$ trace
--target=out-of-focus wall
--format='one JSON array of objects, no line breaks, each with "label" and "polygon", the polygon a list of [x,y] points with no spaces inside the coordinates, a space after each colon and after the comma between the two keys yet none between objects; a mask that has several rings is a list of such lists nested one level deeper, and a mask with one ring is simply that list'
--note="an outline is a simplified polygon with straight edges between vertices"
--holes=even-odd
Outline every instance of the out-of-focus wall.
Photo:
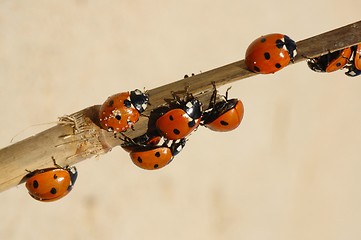
[{"label": "out-of-focus wall", "polygon": [[[215,133],[201,127],[190,137],[186,147],[170,165],[159,171],[144,171],[133,165],[126,152],[119,148],[97,159],[90,159],[77,165],[79,177],[74,189],[68,196],[58,202],[48,203],[37,202],[30,198],[23,184],[0,194],[0,239],[127,239],[180,239],[311,240],[361,239],[361,203],[361,78],[348,78],[341,72],[330,74],[318,74],[309,70],[305,63],[297,63],[273,75],[252,77],[232,84],[230,96],[242,98],[245,108],[244,120],[238,129],[230,133]],[[140,88],[150,89],[180,79],[186,74],[203,72],[242,59],[249,43],[260,35],[275,32],[285,33],[297,41],[359,20],[361,2],[352,0],[340,1],[331,0],[290,2],[285,0],[269,1],[193,1],[130,0],[126,1],[5,1],[0,1],[0,93],[1,111],[0,148],[9,145],[10,139],[27,127],[37,124],[53,122],[60,116],[72,113],[94,104],[101,104],[108,96],[117,92]],[[40,127],[31,127],[17,137],[15,142],[51,126],[46,124]]]}]

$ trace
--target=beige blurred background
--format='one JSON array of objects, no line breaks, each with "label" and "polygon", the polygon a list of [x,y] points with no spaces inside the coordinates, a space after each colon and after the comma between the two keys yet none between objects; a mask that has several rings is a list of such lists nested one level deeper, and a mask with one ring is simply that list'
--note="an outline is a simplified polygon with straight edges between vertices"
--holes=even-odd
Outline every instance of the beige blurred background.
[{"label": "beige blurred background", "polygon": [[[122,149],[116,149],[98,159],[90,159],[78,164],[79,177],[74,190],[65,198],[57,202],[43,203],[30,199],[23,184],[0,194],[0,239],[137,239],[184,239],[191,240],[206,239],[269,240],[361,239],[361,78],[348,78],[341,72],[330,74],[318,74],[310,71],[304,63],[297,63],[274,75],[254,77],[234,83],[230,95],[243,99],[246,113],[241,126],[234,132],[222,134],[201,128],[191,136],[187,146],[169,166],[159,171],[145,171],[136,167]],[[25,128],[36,124],[54,122],[59,116],[72,113],[94,104],[100,104],[111,94],[143,87],[150,89],[182,78],[184,74],[198,73],[242,59],[249,43],[260,35],[275,32],[285,33],[297,41],[359,20],[361,2],[354,0],[289,1],[283,0],[270,1],[196,0],[172,1],[159,0],[89,1],[5,1],[0,1],[0,92],[1,112],[0,147],[7,146],[12,138]],[[32,127],[15,139],[19,140],[52,126],[44,125],[40,127]]]}]

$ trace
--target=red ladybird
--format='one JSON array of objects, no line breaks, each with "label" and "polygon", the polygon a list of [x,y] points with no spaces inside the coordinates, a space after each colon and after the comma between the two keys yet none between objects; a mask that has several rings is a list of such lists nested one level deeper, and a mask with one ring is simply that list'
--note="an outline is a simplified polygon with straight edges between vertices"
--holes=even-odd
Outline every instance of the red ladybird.
[{"label": "red ladybird", "polygon": [[353,49],[353,57],[350,64],[347,67],[348,70],[345,74],[348,76],[352,77],[357,76],[361,74],[361,44],[359,44],[357,45],[352,47]]},{"label": "red ladybird", "polygon": [[138,89],[130,92],[124,92],[116,94],[111,96],[104,102],[100,108],[99,113],[99,119],[101,127],[106,130],[116,132],[124,132],[135,123],[138,121],[140,114],[146,109],[149,99],[147,94],[142,92]]},{"label": "red ladybird", "polygon": [[202,114],[202,109],[201,102],[193,97],[193,96],[188,93],[184,100],[178,99],[168,107],[162,109],[160,115],[155,122],[155,128],[159,131],[161,135],[170,140],[176,140],[184,138],[187,136],[199,126]]},{"label": "red ladybird", "polygon": [[54,158],[53,159],[54,163],[56,167],[36,170],[28,174],[28,178],[26,182],[26,188],[28,189],[30,196],[37,200],[42,201],[48,202],[57,200],[63,197],[69,193],[72,189],[75,182],[77,178],[78,173],[75,167],[66,167],[64,168],[56,164]]},{"label": "red ladybird", "polygon": [[160,146],[148,145],[140,145],[136,147],[130,152],[130,156],[134,164],[143,169],[152,170],[159,169],[169,164],[173,160],[174,156],[178,154],[183,148],[185,145],[186,139],[181,139],[177,141],[173,141],[169,147],[167,142]]},{"label": "red ladybird", "polygon": [[275,33],[262,36],[253,41],[249,46],[246,51],[245,58],[245,63],[248,69],[253,72],[265,74],[272,73],[278,71],[287,65],[288,65],[291,60],[293,62],[296,55],[296,43],[292,39],[285,35]]},{"label": "red ladybird", "polygon": [[351,57],[352,53],[352,51],[351,47],[329,53],[315,58],[309,59],[307,61],[308,67],[312,70],[318,72],[331,72],[339,70],[346,66],[346,65]]},{"label": "red ladybird", "polygon": [[242,101],[238,99],[228,99],[228,88],[226,94],[220,101],[216,102],[217,94],[217,90],[214,84],[214,91],[212,95],[210,105],[208,110],[203,113],[202,120],[201,124],[210,129],[214,131],[225,132],[233,130],[239,126],[243,118],[244,112],[244,107]]}]

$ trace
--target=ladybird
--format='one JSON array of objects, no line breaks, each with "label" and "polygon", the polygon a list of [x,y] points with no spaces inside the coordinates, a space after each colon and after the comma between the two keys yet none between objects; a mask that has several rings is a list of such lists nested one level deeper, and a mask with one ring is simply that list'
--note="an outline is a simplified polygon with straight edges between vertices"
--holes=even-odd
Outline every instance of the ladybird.
[{"label": "ladybird", "polygon": [[199,126],[202,114],[202,106],[201,102],[188,93],[185,99],[176,99],[176,102],[171,103],[169,107],[162,108],[160,115],[155,122],[155,128],[159,131],[161,135],[170,140],[176,140],[184,138],[187,136]]},{"label": "ladybird", "polygon": [[135,123],[139,120],[140,114],[146,109],[149,99],[148,94],[144,93],[138,89],[130,92],[124,92],[115,94],[111,96],[104,102],[100,108],[99,113],[99,119],[101,127],[106,130],[113,132],[124,132]]},{"label": "ladybird", "polygon": [[226,92],[226,96],[223,96],[222,99],[216,102],[217,96],[217,90],[214,84],[214,90],[210,102],[209,109],[204,112],[201,120],[201,124],[206,127],[214,131],[225,132],[233,130],[239,126],[243,118],[244,112],[244,107],[242,101],[236,98],[232,99],[228,99],[228,94],[229,88]]},{"label": "ladybird", "polygon": [[153,170],[162,168],[167,165],[173,160],[174,156],[178,154],[185,146],[186,141],[184,138],[173,142],[168,146],[169,142],[166,142],[162,145],[158,146],[150,145],[140,145],[134,148],[130,153],[130,157],[134,164],[143,169],[149,170]]},{"label": "ladybird", "polygon": [[357,45],[352,47],[353,49],[353,58],[350,65],[348,66],[347,67],[348,71],[345,74],[348,76],[352,77],[357,76],[361,74],[361,44],[359,44]]},{"label": "ladybird", "polygon": [[352,52],[352,51],[351,47],[349,47],[344,49],[328,53],[329,54],[322,55],[318,57],[309,59],[307,61],[308,67],[312,70],[318,72],[331,72],[339,70],[343,68],[348,63],[350,58],[351,58]]},{"label": "ladybird", "polygon": [[49,202],[57,200],[63,197],[69,193],[72,189],[77,178],[78,173],[75,167],[66,167],[64,168],[56,164],[54,158],[53,159],[55,167],[43,169],[39,169],[29,173],[28,176],[29,177],[26,182],[26,188],[28,189],[30,196],[39,201]]},{"label": "ladybird", "polygon": [[245,58],[245,63],[248,69],[253,72],[265,74],[274,73],[278,71],[287,65],[288,65],[291,60],[293,63],[295,57],[297,53],[296,48],[296,43],[290,38],[286,35],[275,33],[259,37],[250,44],[246,51]]}]

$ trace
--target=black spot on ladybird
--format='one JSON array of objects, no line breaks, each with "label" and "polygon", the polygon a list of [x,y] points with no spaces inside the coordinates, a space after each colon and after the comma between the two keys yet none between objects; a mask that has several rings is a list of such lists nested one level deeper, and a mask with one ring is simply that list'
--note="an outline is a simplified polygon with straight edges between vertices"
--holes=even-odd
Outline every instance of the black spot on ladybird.
[{"label": "black spot on ladybird", "polygon": [[336,64],[337,67],[340,67],[341,65],[340,61],[339,63],[338,61]]},{"label": "black spot on ladybird", "polygon": [[156,157],[160,157],[161,153],[160,155],[160,152],[156,152],[155,155]]},{"label": "black spot on ladybird", "polygon": [[37,180],[34,180],[33,182],[33,186],[35,189],[39,187],[39,184]]},{"label": "black spot on ladybird", "polygon": [[156,169],[160,166],[157,164],[155,164],[154,167]]},{"label": "black spot on ladybird", "polygon": [[266,38],[261,38],[260,42],[261,40],[261,43],[264,43],[266,40]]},{"label": "black spot on ladybird", "polygon": [[108,104],[109,107],[112,107],[114,103],[114,100],[110,100]]},{"label": "black spot on ladybird", "polygon": [[142,163],[142,161],[141,157],[138,156],[137,161],[140,163]]},{"label": "black spot on ladybird", "polygon": [[188,127],[190,128],[194,127],[196,123],[195,122],[194,120],[188,122]]},{"label": "black spot on ladybird", "polygon": [[269,58],[271,57],[269,52],[265,52],[264,54],[264,58],[267,60],[271,59]]},{"label": "black spot on ladybird", "polygon": [[170,115],[169,118],[170,121],[173,121],[174,119],[172,115]]},{"label": "black spot on ladybird", "polygon": [[221,125],[225,126],[229,125],[229,123],[225,121],[221,120],[220,123]]},{"label": "black spot on ladybird", "polygon": [[121,120],[121,115],[117,114],[116,116],[115,114],[115,118],[119,121]]},{"label": "black spot on ladybird", "polygon": [[256,66],[253,67],[253,68],[255,72],[260,72],[260,69]]},{"label": "black spot on ladybird", "polygon": [[53,187],[50,191],[51,194],[56,194],[57,192],[56,188]]},{"label": "black spot on ladybird", "polygon": [[179,133],[181,132],[177,129],[173,129],[173,133],[177,135],[181,134]]},{"label": "black spot on ladybird", "polygon": [[58,177],[55,173],[53,177],[55,179],[57,179]]},{"label": "black spot on ladybird", "polygon": [[131,106],[131,100],[130,102],[127,98],[125,101],[124,99],[124,103],[125,107],[130,108]]},{"label": "black spot on ladybird", "polygon": [[276,68],[281,68],[281,64],[277,63],[275,65]]}]

